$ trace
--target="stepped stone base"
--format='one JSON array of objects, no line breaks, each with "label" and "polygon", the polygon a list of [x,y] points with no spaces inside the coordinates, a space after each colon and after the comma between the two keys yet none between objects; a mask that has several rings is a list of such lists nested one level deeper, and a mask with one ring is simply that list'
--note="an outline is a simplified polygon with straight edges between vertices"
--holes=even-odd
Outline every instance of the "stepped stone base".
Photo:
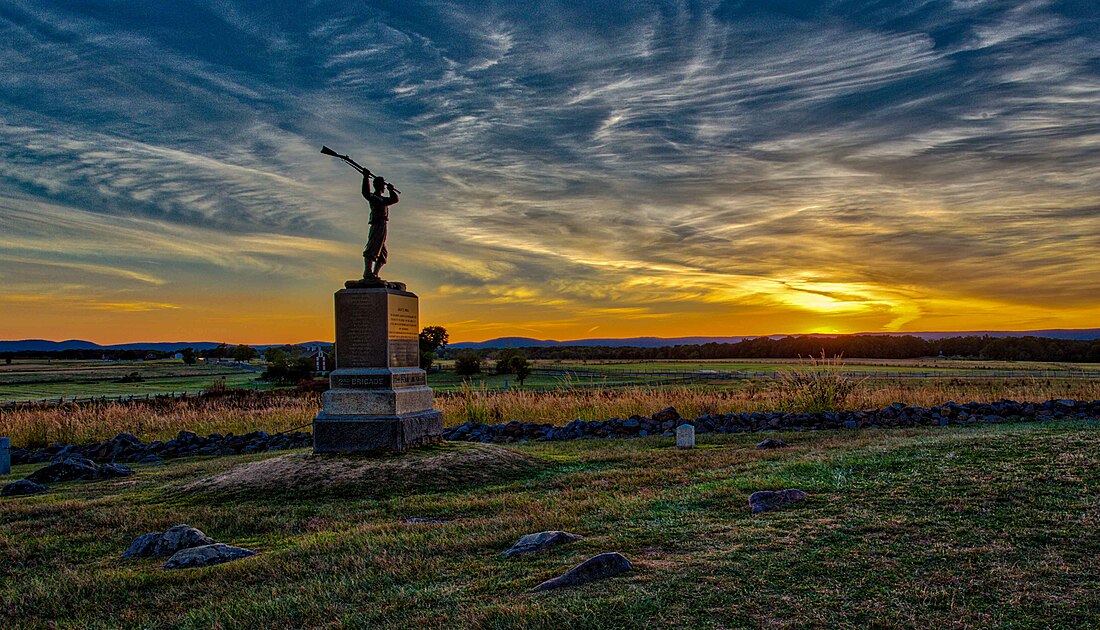
[{"label": "stepped stone base", "polygon": [[314,452],[403,452],[409,449],[442,441],[442,413],[432,409],[432,391],[427,385],[426,373],[419,368],[419,328],[418,297],[401,285],[372,279],[352,283],[335,294],[336,344],[336,368],[330,375],[330,389],[323,394],[323,409],[314,420]]},{"label": "stepped stone base", "polygon": [[414,388],[363,391],[359,390],[328,390],[323,395],[323,413],[330,416],[402,416],[432,409],[432,390],[427,386]]},{"label": "stepped stone base", "polygon": [[368,415],[359,416],[339,415],[330,415],[323,411],[314,419],[314,452],[404,452],[411,448],[442,442],[442,412],[435,409],[407,414],[390,416]]}]

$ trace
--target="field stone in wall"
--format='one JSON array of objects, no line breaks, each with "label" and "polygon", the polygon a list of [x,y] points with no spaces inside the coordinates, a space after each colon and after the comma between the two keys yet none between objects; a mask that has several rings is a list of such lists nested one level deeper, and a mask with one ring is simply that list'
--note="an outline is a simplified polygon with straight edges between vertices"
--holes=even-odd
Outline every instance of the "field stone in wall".
[{"label": "field stone in wall", "polygon": [[64,481],[94,479],[97,468],[96,464],[89,459],[81,457],[67,457],[59,461],[52,463],[31,473],[26,479],[38,483],[50,483]]},{"label": "field stone in wall", "polygon": [[674,422],[680,420],[681,416],[674,407],[668,407],[659,411],[652,416],[653,421],[662,423],[665,422]]},{"label": "field stone in wall", "polygon": [[528,553],[541,551],[580,540],[583,536],[561,531],[544,531],[538,533],[523,535],[511,548],[501,553],[504,557],[509,558]]},{"label": "field stone in wall", "polygon": [[255,555],[255,551],[221,543],[216,543],[184,549],[177,552],[166,562],[165,569],[172,570],[212,566]]},{"label": "field stone in wall", "polygon": [[38,483],[48,483],[78,480],[95,480],[128,476],[133,474],[133,470],[125,466],[114,464],[106,464],[97,466],[92,460],[82,456],[73,456],[60,459],[28,475],[26,479]]}]

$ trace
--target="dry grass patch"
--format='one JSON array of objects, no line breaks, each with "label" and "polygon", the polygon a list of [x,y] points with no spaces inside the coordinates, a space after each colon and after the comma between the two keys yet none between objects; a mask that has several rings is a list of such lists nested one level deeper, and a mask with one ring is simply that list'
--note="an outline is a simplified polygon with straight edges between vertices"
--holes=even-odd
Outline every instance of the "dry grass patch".
[{"label": "dry grass patch", "polygon": [[[108,439],[123,431],[145,440],[170,439],[183,429],[204,435],[216,432],[241,434],[261,429],[270,433],[308,426],[322,405],[318,393],[297,396],[264,395],[127,404],[110,403],[93,405],[0,410],[0,435],[9,436],[16,447],[40,447],[54,442],[79,443]],[[459,393],[436,393],[434,407],[444,413],[444,425],[453,426],[471,420],[495,424],[513,420],[534,421],[561,425],[575,419],[594,420],[652,414],[665,407],[674,406],[684,418],[714,413],[767,412],[799,406],[788,388],[774,379],[717,385],[675,386],[646,386],[615,388],[492,391],[471,388]],[[1082,400],[1100,400],[1100,380],[1078,379],[911,379],[877,380],[868,380],[836,406],[851,409],[883,408],[895,402],[924,406],[955,402],[990,402],[1002,400],[1039,401],[1062,398]]]}]

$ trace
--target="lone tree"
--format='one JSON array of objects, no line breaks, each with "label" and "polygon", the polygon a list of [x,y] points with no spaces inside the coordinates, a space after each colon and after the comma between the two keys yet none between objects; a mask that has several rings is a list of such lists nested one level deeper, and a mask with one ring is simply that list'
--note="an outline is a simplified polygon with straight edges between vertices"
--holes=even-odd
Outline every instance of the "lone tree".
[{"label": "lone tree", "polygon": [[247,345],[237,345],[232,352],[232,357],[235,361],[242,362],[247,362],[259,356],[259,354],[257,350]]},{"label": "lone tree", "polygon": [[511,348],[502,350],[498,355],[494,368],[495,374],[509,374],[513,373],[512,361],[517,357],[525,357],[524,353],[520,349]]},{"label": "lone tree", "polygon": [[455,370],[458,375],[466,376],[476,374],[481,372],[481,360],[477,353],[470,351],[464,351],[457,355],[455,361]]},{"label": "lone tree", "polygon": [[515,375],[520,386],[524,386],[522,385],[531,372],[530,364],[524,355],[521,354],[512,358],[512,371]]},{"label": "lone tree", "polygon": [[181,350],[180,353],[182,357],[183,362],[187,365],[191,365],[195,364],[197,360],[195,352],[193,348],[189,347]]},{"label": "lone tree", "polygon": [[522,350],[516,349],[507,349],[502,352],[497,361],[495,368],[496,374],[514,374],[520,386],[530,374],[530,364],[526,356]]},{"label": "lone tree", "polygon": [[519,349],[512,348],[503,350],[498,356],[495,368],[496,374],[514,374],[519,384],[522,386],[524,381],[530,374],[530,364],[524,352]]},{"label": "lone tree", "polygon": [[449,340],[449,335],[445,328],[441,326],[429,326],[422,329],[419,335],[419,361],[421,369],[428,370],[434,362],[436,351],[445,347]]}]

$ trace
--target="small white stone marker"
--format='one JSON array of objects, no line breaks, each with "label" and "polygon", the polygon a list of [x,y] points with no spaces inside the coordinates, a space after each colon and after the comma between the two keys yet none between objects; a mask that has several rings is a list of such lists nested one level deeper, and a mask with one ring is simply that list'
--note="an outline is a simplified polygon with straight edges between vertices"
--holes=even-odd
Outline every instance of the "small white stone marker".
[{"label": "small white stone marker", "polygon": [[10,474],[11,470],[10,451],[10,438],[3,437],[5,438],[0,438],[0,475],[5,475]]},{"label": "small white stone marker", "polygon": [[684,449],[690,449],[695,447],[695,430],[693,426],[689,424],[683,424],[676,428],[676,436],[677,448]]}]

